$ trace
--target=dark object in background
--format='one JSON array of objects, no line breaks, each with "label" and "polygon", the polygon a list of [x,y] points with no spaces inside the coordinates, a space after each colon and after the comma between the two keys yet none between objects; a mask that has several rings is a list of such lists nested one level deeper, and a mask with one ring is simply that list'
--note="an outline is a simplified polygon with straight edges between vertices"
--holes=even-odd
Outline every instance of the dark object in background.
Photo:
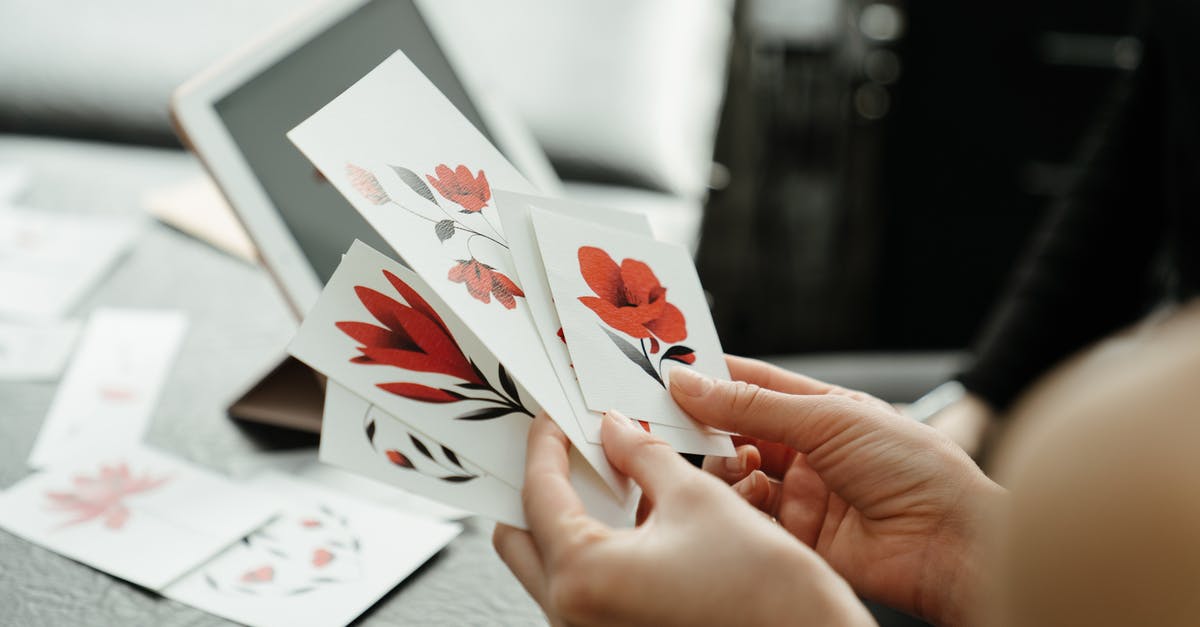
[{"label": "dark object in background", "polygon": [[850,2],[836,38],[809,47],[760,42],[745,27],[734,60],[717,159],[730,169],[732,185],[711,195],[698,260],[703,280],[714,296],[714,313],[727,350],[744,354],[869,349],[902,350],[964,347],[970,342],[1047,206],[1066,190],[1079,146],[1103,104],[1115,78],[1138,63],[1138,41],[1129,37],[1132,3],[1028,2],[996,8],[933,0],[905,2]]}]

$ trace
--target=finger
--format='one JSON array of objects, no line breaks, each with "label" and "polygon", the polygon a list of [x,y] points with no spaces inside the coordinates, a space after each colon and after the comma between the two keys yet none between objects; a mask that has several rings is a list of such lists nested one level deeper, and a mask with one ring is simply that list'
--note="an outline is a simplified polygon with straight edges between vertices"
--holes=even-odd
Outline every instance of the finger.
[{"label": "finger", "polygon": [[697,470],[663,441],[634,426],[631,420],[616,411],[609,411],[606,415],[602,426],[601,439],[607,457],[616,469],[629,477],[642,488],[644,495],[654,503],[659,503],[661,495],[672,486],[678,485]]},{"label": "finger", "polygon": [[726,361],[732,380],[752,383],[767,389],[790,394],[827,394],[842,389],[837,386],[758,360],[730,355],[726,355]]},{"label": "finger", "polygon": [[779,482],[771,479],[760,471],[755,471],[744,479],[733,485],[736,492],[752,506],[770,516],[774,517],[779,503],[782,487]]},{"label": "finger", "polygon": [[745,444],[735,448],[735,457],[727,457],[705,456],[702,465],[702,469],[719,478],[723,481],[731,485],[745,478],[752,472],[760,467],[762,460],[759,450],[753,445]]},{"label": "finger", "polygon": [[694,419],[717,428],[787,445],[801,452],[808,453],[837,435],[851,430],[868,429],[879,425],[882,409],[844,395],[804,395],[788,394],[766,389],[750,382],[716,380],[686,368],[675,368],[672,373],[669,389],[676,403]]},{"label": "finger", "polygon": [[577,535],[574,531],[590,522],[583,503],[569,482],[569,440],[546,414],[539,414],[531,424],[528,436],[525,482],[522,493],[525,514],[532,537],[544,559],[554,561],[561,552]]},{"label": "finger", "polygon": [[528,532],[500,523],[495,528],[493,535],[493,545],[497,553],[532,598],[540,605],[544,606],[544,592],[546,588],[546,581],[544,567],[539,553],[532,537]]}]

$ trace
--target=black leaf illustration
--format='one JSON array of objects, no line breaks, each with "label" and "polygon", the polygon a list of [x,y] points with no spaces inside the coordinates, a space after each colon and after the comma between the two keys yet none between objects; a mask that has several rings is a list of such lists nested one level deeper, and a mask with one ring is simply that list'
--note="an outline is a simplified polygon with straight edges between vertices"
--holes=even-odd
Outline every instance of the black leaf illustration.
[{"label": "black leaf illustration", "polygon": [[287,593],[289,596],[293,596],[307,593],[315,589],[311,586],[303,587],[292,590]]},{"label": "black leaf illustration", "polygon": [[286,559],[290,556],[287,553],[281,550],[273,548],[269,548],[266,550],[270,553],[282,558]]},{"label": "black leaf illustration", "polygon": [[690,364],[695,361],[694,355],[695,351],[687,346],[679,345],[674,345],[664,352],[662,359],[667,359],[677,361],[681,363]]},{"label": "black leaf illustration", "polygon": [[436,461],[429,450],[426,445],[417,438],[410,433],[410,439],[413,444],[418,451],[426,457],[432,460]]},{"label": "black leaf illustration", "polygon": [[485,385],[476,383],[461,383],[456,385],[459,387],[468,390],[479,390],[484,391],[492,389]]},{"label": "black leaf illustration", "polygon": [[646,356],[634,346],[602,326],[600,327],[621,351],[626,356],[660,384],[665,386],[662,380]]},{"label": "black leaf illustration", "polygon": [[204,576],[205,581],[209,584],[210,587],[217,589],[218,585],[216,581],[212,578],[212,576],[206,573]]},{"label": "black leaf illustration", "polygon": [[435,198],[426,183],[414,172],[401,166],[393,166],[391,167],[401,180],[415,192],[432,203],[437,204]]},{"label": "black leaf illustration", "polygon": [[456,466],[460,468],[464,468],[463,467],[457,456],[454,452],[443,445],[441,448],[443,453],[448,460]]},{"label": "black leaf illustration", "polygon": [[520,401],[519,395],[515,383],[507,372],[503,364],[499,364],[498,371],[500,382],[504,390],[509,394],[511,399],[519,403]]},{"label": "black leaf illustration", "polygon": [[442,480],[452,483],[465,483],[478,477],[471,475],[452,475],[450,476],[442,477]]},{"label": "black leaf illustration", "polygon": [[365,430],[368,441],[374,446],[374,439],[376,428],[375,422],[376,421],[372,420],[367,423]]},{"label": "black leaf illustration", "polygon": [[436,223],[435,228],[435,232],[440,242],[444,242],[452,238],[455,233],[455,223],[449,219],[444,219]]},{"label": "black leaf illustration", "polygon": [[514,413],[518,411],[506,406],[488,407],[470,412],[456,417],[457,420],[477,421],[490,420]]},{"label": "black leaf illustration", "polygon": [[[482,372],[475,363],[473,359],[469,359],[469,364],[471,368],[476,376],[480,381],[484,381],[487,379]],[[485,389],[491,389],[489,388],[482,388]]]}]

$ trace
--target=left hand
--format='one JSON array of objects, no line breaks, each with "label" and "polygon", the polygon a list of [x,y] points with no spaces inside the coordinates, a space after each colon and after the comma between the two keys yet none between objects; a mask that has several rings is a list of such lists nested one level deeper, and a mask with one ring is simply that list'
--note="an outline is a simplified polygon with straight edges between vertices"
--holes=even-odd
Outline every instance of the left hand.
[{"label": "left hand", "polygon": [[744,501],[718,479],[691,466],[663,442],[633,426],[629,419],[608,415],[601,436],[610,463],[641,486],[650,509],[645,521],[633,529],[613,529],[588,516],[568,479],[568,440],[555,424],[544,415],[535,419],[530,429],[523,500],[529,532],[498,524],[492,541],[501,557],[554,624],[773,624],[865,625],[874,623],[845,582],[813,552]]}]

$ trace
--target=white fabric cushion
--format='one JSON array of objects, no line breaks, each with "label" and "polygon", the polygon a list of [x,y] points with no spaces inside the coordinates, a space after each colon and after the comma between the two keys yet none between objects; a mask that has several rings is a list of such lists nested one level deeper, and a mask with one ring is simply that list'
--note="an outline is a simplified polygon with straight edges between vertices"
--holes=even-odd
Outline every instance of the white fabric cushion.
[{"label": "white fabric cushion", "polygon": [[473,0],[421,0],[422,10],[467,75],[500,97],[523,118],[567,180],[585,171],[609,180],[645,186],[692,198],[701,198],[707,186],[724,87],[732,23],[733,0],[506,0],[498,3]]}]

